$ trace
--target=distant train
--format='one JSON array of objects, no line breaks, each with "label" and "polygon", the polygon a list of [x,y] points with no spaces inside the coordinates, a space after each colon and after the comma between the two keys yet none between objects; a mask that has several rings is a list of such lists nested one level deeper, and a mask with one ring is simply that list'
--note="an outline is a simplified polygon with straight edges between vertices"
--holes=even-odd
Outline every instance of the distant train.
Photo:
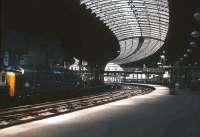
[{"label": "distant train", "polygon": [[[18,66],[16,67],[11,69],[7,71],[6,72],[4,77],[6,77],[1,81],[6,81],[1,86],[2,91],[0,92],[4,93],[3,95],[10,97],[15,97],[26,96],[40,93],[42,94],[46,92],[59,92],[68,90],[81,87],[82,85],[82,80],[80,76],[78,74],[68,70],[66,70],[63,68],[53,68],[49,69],[32,67],[33,66],[28,66],[20,67],[22,66]],[[2,95],[1,93],[0,96]]]}]

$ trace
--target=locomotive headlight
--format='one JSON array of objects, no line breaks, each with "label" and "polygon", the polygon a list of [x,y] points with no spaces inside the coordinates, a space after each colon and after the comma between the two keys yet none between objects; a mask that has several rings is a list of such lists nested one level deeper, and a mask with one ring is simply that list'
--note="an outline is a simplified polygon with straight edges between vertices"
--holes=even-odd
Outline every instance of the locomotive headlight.
[{"label": "locomotive headlight", "polygon": [[29,82],[25,82],[24,87],[26,88],[30,87],[30,83]]}]

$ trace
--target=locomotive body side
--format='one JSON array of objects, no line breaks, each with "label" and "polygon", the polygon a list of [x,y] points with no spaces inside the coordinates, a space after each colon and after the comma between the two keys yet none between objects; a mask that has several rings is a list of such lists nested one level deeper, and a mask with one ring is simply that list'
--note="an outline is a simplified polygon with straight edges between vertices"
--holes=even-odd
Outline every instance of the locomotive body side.
[{"label": "locomotive body side", "polygon": [[7,91],[9,96],[12,97],[30,96],[36,94],[46,94],[53,93],[66,92],[69,90],[75,89],[76,88],[80,88],[82,85],[82,81],[80,76],[76,74],[71,71],[62,69],[58,70],[59,69],[36,69],[32,68],[34,69],[25,69],[21,72],[15,70],[6,72],[6,79],[8,87],[8,91]]}]

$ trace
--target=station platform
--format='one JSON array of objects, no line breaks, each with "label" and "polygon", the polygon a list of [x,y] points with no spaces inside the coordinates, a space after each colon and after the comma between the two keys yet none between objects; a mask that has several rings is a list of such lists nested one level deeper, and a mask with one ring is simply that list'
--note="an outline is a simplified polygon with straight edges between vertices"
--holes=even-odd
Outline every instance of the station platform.
[{"label": "station platform", "polygon": [[0,130],[0,137],[200,137],[200,92],[191,91],[187,90],[179,90],[176,95],[169,95],[169,90],[168,88],[156,85],[152,85],[157,89],[150,93],[145,95],[137,96],[122,100],[99,106],[78,111],[54,117],[19,125]]}]

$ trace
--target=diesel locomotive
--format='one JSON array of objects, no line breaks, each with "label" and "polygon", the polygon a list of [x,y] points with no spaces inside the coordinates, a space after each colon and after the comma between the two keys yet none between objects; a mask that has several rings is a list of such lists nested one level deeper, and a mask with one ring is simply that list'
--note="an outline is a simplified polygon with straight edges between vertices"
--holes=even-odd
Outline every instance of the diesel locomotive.
[{"label": "diesel locomotive", "polygon": [[1,73],[0,78],[0,93],[1,91],[0,96],[11,97],[17,97],[28,96],[36,94],[43,94],[46,92],[61,92],[72,89],[79,88],[82,86],[82,80],[80,75],[72,71],[64,69],[65,68],[53,68],[49,69],[45,68],[38,68],[30,66],[18,66]]}]

